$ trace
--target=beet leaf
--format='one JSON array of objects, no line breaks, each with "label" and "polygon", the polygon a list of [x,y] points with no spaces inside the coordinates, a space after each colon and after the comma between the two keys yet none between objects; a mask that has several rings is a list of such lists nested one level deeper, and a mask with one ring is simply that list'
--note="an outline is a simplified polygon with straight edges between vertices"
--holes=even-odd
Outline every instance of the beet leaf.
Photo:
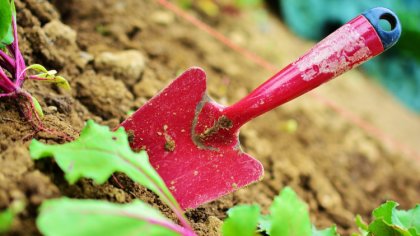
[{"label": "beet leaf", "polygon": [[223,224],[222,231],[224,236],[235,236],[239,235],[244,236],[255,236],[256,229],[260,215],[260,207],[257,205],[242,205],[229,209],[227,213],[228,217]]},{"label": "beet leaf", "polygon": [[164,216],[158,211],[150,206],[138,200],[128,204],[119,204],[96,200],[83,200],[63,198],[45,201],[40,208],[40,214],[36,221],[39,230],[45,235],[52,235],[71,236],[76,235],[80,236],[103,235],[111,236],[130,235],[147,235],[151,236],[158,235],[165,235],[169,236],[178,235],[186,235],[183,227],[175,224]]},{"label": "beet leaf", "polygon": [[12,212],[9,208],[1,212],[0,213],[0,233],[5,233],[9,231],[11,227],[13,222],[14,216],[13,212]]},{"label": "beet leaf", "polygon": [[0,46],[3,44],[2,42],[7,39],[7,36],[11,34],[8,33],[11,32],[12,16],[12,10],[10,0],[0,0],[0,13],[1,11],[0,18]]},{"label": "beet leaf", "polygon": [[272,223],[269,231],[270,235],[290,235],[311,236],[311,225],[309,215],[306,204],[298,198],[296,194],[291,188],[288,187],[283,190],[279,196],[275,198],[273,203],[270,208],[271,215],[271,219]]},{"label": "beet leaf", "polygon": [[337,234],[337,229],[335,225],[332,226],[323,230],[321,230],[315,229],[317,228],[313,226],[312,229],[312,236],[339,236],[338,232]]},{"label": "beet leaf", "polygon": [[274,200],[270,208],[271,215],[260,215],[260,211],[258,205],[246,206],[248,205],[234,207],[228,211],[228,217],[222,226],[223,236],[244,235],[255,236],[257,231],[262,233],[265,235],[278,236],[339,236],[335,226],[322,230],[319,230],[311,224],[306,204],[304,203],[290,187],[286,187],[282,191]]},{"label": "beet leaf", "polygon": [[374,219],[369,225],[363,222],[360,216],[357,217],[356,222],[360,229],[362,235],[366,235],[397,236],[420,236],[420,205],[418,205],[412,209],[406,211],[397,209],[398,203],[392,201],[388,201],[373,211],[372,216],[373,214]]}]

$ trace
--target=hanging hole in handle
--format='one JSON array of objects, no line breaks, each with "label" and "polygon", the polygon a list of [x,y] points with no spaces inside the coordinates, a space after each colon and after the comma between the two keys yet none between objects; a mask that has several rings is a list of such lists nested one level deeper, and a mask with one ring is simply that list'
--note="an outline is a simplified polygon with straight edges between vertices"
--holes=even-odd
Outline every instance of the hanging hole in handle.
[{"label": "hanging hole in handle", "polygon": [[397,42],[401,35],[401,25],[397,15],[389,9],[381,7],[377,7],[368,10],[363,13],[363,16],[370,22],[372,26],[375,30],[379,37],[382,43],[385,51],[386,50],[393,46]]},{"label": "hanging hole in handle", "polygon": [[388,13],[387,13],[380,15],[379,25],[382,30],[389,32],[393,31],[396,28],[397,22],[394,16]]}]

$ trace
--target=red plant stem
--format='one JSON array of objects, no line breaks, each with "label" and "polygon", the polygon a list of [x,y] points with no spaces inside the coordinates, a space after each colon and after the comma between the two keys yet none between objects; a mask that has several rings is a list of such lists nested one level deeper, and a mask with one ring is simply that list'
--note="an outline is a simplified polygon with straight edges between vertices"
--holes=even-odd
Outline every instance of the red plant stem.
[{"label": "red plant stem", "polygon": [[170,230],[178,233],[184,236],[196,236],[196,234],[192,231],[178,225],[165,222],[157,221],[159,220],[155,220],[149,219],[151,220],[144,220],[151,224],[158,225],[162,227],[166,228]]},{"label": "red plant stem", "polygon": [[112,174],[112,177],[113,179],[120,188],[124,190],[126,189],[125,186],[124,186],[120,183],[118,179],[115,175],[116,174]]},{"label": "red plant stem", "polygon": [[[3,94],[1,95],[12,93],[8,91],[7,90],[7,85],[5,84],[3,79],[0,79],[0,90],[6,91],[6,93],[0,93],[1,94]],[[3,95],[2,97],[4,97]]]},{"label": "red plant stem", "polygon": [[12,91],[8,91],[9,89],[8,90],[8,85],[5,79],[1,77],[0,78],[0,89],[6,92],[6,93],[10,93]]},{"label": "red plant stem", "polygon": [[142,221],[145,221],[151,224],[157,225],[163,227],[180,234],[184,236],[196,236],[196,235],[193,230],[187,229],[178,225],[170,223],[171,222],[165,222],[158,220],[147,218],[137,214],[129,212],[123,210],[118,212],[112,211],[105,211],[86,210],[81,212],[87,214],[111,215],[115,215],[134,219]]},{"label": "red plant stem", "polygon": [[16,55],[16,67],[15,65],[16,70],[15,75],[16,75],[16,79],[15,83],[18,87],[22,87],[22,85],[25,79],[26,75],[26,71],[24,70],[26,66],[22,56],[19,50],[18,49],[18,53]]},{"label": "red plant stem", "polygon": [[166,202],[168,205],[172,210],[175,214],[179,220],[181,224],[182,225],[187,229],[191,231],[192,231],[192,229],[190,225],[185,217],[183,212],[179,206],[178,204],[173,204],[169,199],[169,197],[164,194],[165,198],[166,198]]},{"label": "red plant stem", "polygon": [[26,66],[22,55],[19,49],[18,37],[17,30],[17,26],[15,18],[13,16],[12,21],[12,23],[14,39],[13,43],[10,45],[8,47],[9,52],[14,56],[15,60],[15,69],[14,74],[15,82],[14,82],[17,87],[21,87],[24,81],[25,77],[26,74],[24,70]]},{"label": "red plant stem", "polygon": [[13,50],[13,52],[12,52],[15,57],[15,59],[17,59],[16,56],[18,53],[16,52],[19,52],[18,36],[17,31],[17,26],[16,21],[14,17],[12,17],[12,22],[13,34],[14,40],[12,44],[11,45],[11,46]]},{"label": "red plant stem", "polygon": [[[23,96],[27,98],[30,101],[28,106],[28,103],[25,103],[25,107],[26,111],[24,111],[24,115],[26,116],[29,121],[34,122],[32,119],[32,114],[31,110],[34,106],[31,98],[28,98],[24,93]],[[35,112],[34,112],[35,114],[37,113]]]},{"label": "red plant stem", "polygon": [[192,231],[190,230],[175,224],[171,224],[169,223],[163,222],[156,220],[145,220],[148,222],[152,224],[158,225],[171,230],[172,231],[179,233],[184,236],[195,236],[196,234]]},{"label": "red plant stem", "polygon": [[3,68],[8,71],[12,73],[14,73],[14,68],[15,67],[11,66],[1,58],[0,59],[0,68]]},{"label": "red plant stem", "polygon": [[[20,93],[23,96],[29,101],[30,107],[29,111],[34,111],[35,118],[37,122],[41,122],[41,118],[39,116],[37,111],[36,113],[35,105],[33,101],[33,99],[31,95],[27,92],[25,90],[21,90]],[[42,127],[41,130],[45,130],[46,129]],[[30,112],[31,114],[33,113],[31,112]],[[32,119],[32,116],[31,117]]]},{"label": "red plant stem", "polygon": [[31,75],[28,77],[26,77],[32,80],[43,81],[49,80],[50,79],[38,77],[37,75]]},{"label": "red plant stem", "polygon": [[14,92],[10,92],[12,93],[8,93],[0,94],[0,98],[5,97],[11,97],[16,95],[16,93]]},{"label": "red plant stem", "polygon": [[7,48],[10,54],[11,59],[12,58],[16,58],[14,57],[15,51],[13,44],[13,43],[9,45],[8,44]]},{"label": "red plant stem", "polygon": [[0,50],[0,56],[3,61],[8,64],[9,67],[14,68],[15,64],[14,60],[8,55],[4,51]]},{"label": "red plant stem", "polygon": [[175,200],[175,202],[174,202],[169,199],[171,199],[169,195],[160,187],[159,188],[159,184],[154,181],[153,178],[147,175],[146,175],[148,179],[156,185],[158,189],[162,194],[162,199],[169,207],[175,214],[179,220],[182,226],[183,226],[188,230],[193,231],[184,214],[182,210]]},{"label": "red plant stem", "polygon": [[[184,236],[195,236],[196,234],[190,229],[179,226],[179,225],[152,219],[147,219],[140,217],[134,216],[134,218],[137,218],[141,220],[144,220],[150,223],[151,224],[158,225],[162,227],[166,228],[172,231],[179,233]],[[131,217],[131,214],[127,213],[129,214],[126,213],[126,217],[127,216]]]},{"label": "red plant stem", "polygon": [[5,73],[1,67],[0,69],[0,87],[4,92],[9,93],[13,92],[17,90],[16,86],[13,84]]}]

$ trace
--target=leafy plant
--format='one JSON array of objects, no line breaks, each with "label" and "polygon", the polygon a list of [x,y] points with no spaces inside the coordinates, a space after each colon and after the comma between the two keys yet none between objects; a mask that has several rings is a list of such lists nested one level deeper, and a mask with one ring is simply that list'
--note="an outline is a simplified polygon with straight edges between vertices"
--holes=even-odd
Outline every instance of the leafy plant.
[{"label": "leafy plant", "polygon": [[[45,145],[33,139],[30,148],[30,152],[33,159],[39,159],[54,156],[58,166],[65,172],[65,177],[71,184],[83,177],[92,179],[99,184],[104,183],[113,173],[118,171],[124,173],[136,182],[143,185],[157,194],[174,212],[183,226],[182,235],[195,235],[188,223],[179,205],[163,181],[150,164],[146,152],[135,153],[131,149],[128,142],[128,137],[122,126],[115,132],[111,132],[108,127],[96,124],[92,121],[88,121],[79,138],[73,142],[61,145]],[[127,222],[138,223],[131,228],[141,228],[144,222],[152,223],[147,227],[164,227],[175,232],[180,232],[179,226],[169,220],[164,221],[153,209],[137,202],[132,204],[133,208],[142,208],[144,212],[132,216],[132,210],[126,206],[118,206],[114,204],[97,201],[82,202],[71,200],[51,200],[54,202],[47,201],[42,205],[40,219],[36,224],[45,235],[56,235],[57,230],[67,231],[66,227],[51,227],[47,220],[41,220],[47,218],[68,225],[78,222],[73,221],[73,217],[83,218],[87,215],[97,220],[85,221],[87,230],[99,224],[103,225],[102,232],[107,234],[113,231],[107,227],[113,225],[107,223],[110,216],[122,224],[128,224]],[[58,208],[73,208],[72,214],[65,214],[60,218],[53,217]],[[109,217],[103,217],[98,212],[109,212]],[[83,205],[94,211],[83,211]],[[126,217],[137,220],[127,221]],[[90,230],[83,235],[89,235]]]},{"label": "leafy plant", "polygon": [[224,236],[233,236],[238,235],[247,236],[251,236],[255,235],[256,230],[258,222],[260,215],[260,207],[257,205],[241,205],[230,209],[227,213],[228,217],[223,225],[222,230]]},{"label": "leafy plant", "polygon": [[[290,236],[337,236],[336,227],[335,226],[321,231],[317,230],[310,222],[309,214],[305,203],[299,199],[295,192],[290,187],[286,187],[282,191],[274,200],[270,208],[271,215],[260,215],[259,207],[254,205],[250,206],[237,206],[229,210],[229,217],[225,222],[222,229],[224,236],[237,235],[255,235],[258,224],[258,229],[266,234],[275,236],[279,235]],[[248,219],[249,223],[243,220]]]},{"label": "leafy plant", "polygon": [[[258,219],[258,229],[268,235],[295,236],[339,236],[335,225],[323,230],[318,230],[315,226],[311,225],[307,209],[305,203],[300,200],[291,188],[286,187],[274,201],[270,209],[271,214],[262,216],[260,215],[258,206],[254,205],[250,206],[238,206],[230,209],[228,213],[229,217],[225,222],[223,226],[223,232],[224,236],[239,235],[255,235],[256,224],[254,219]],[[388,201],[373,211],[372,215],[375,219],[369,224],[365,223],[360,216],[356,216],[356,222],[362,234],[353,234],[353,236],[420,236],[420,204],[414,208],[407,211],[397,209],[398,203],[392,201]]]},{"label": "leafy plant", "polygon": [[369,225],[364,222],[360,216],[357,215],[356,222],[360,229],[362,233],[362,235],[373,236],[420,236],[420,205],[418,205],[414,208],[407,211],[397,209],[398,203],[392,201],[388,201],[373,211],[373,215],[374,219]]},{"label": "leafy plant", "polygon": [[[57,72],[53,70],[49,71],[42,66],[43,65],[36,64],[26,67],[25,62],[19,48],[17,31],[16,16],[14,1],[6,0],[0,0],[0,85],[0,98],[12,98],[18,100],[21,107],[24,111],[25,117],[35,125],[38,129],[45,130],[42,125],[41,119],[43,115],[41,107],[37,99],[22,88],[24,81],[28,79],[56,83],[60,88],[69,89],[70,87],[67,81],[63,77],[55,75]],[[39,73],[34,75],[27,75],[28,69]],[[34,113],[35,120],[31,119]]]}]

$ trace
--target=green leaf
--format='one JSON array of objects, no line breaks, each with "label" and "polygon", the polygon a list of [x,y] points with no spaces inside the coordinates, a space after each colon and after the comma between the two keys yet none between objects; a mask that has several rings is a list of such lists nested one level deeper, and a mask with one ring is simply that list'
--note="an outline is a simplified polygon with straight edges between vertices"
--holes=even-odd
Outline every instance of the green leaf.
[{"label": "green leaf", "polygon": [[68,82],[64,77],[60,76],[55,76],[53,80],[50,81],[53,82],[57,84],[57,86],[66,90],[70,90],[71,88]]},{"label": "green leaf", "polygon": [[327,228],[323,230],[318,230],[314,225],[312,228],[312,236],[339,236],[338,232],[337,234],[337,229],[335,225],[334,226]]},{"label": "green leaf", "polygon": [[45,67],[39,64],[33,64],[29,66],[24,70],[33,70],[37,72],[42,72],[39,74],[35,75],[37,80],[40,80],[46,82],[56,83],[58,87],[68,90],[71,88],[68,82],[64,77],[60,76],[57,75],[57,71],[56,70],[52,70],[48,71]]},{"label": "green leaf", "polygon": [[7,34],[0,40],[0,48],[3,48],[8,45],[12,44],[14,40],[13,32],[13,28],[10,24]]},{"label": "green leaf", "polygon": [[255,235],[258,221],[260,214],[260,209],[258,205],[243,205],[232,208],[227,212],[228,216],[227,220],[224,223],[222,227],[223,236],[235,236],[239,235],[244,236],[251,236]]},{"label": "green leaf", "polygon": [[13,213],[11,209],[7,209],[2,212],[0,212],[0,233],[4,233],[9,231],[12,225],[13,221],[15,215]]},{"label": "green leaf", "polygon": [[10,6],[11,12],[13,17],[16,18],[16,10],[14,0],[10,0]]},{"label": "green leaf", "polygon": [[387,201],[387,202],[383,204],[379,207],[374,210],[372,214],[376,219],[382,218],[386,223],[391,224],[392,224],[392,212],[394,208],[398,205],[396,202],[391,201]]},{"label": "green leaf", "polygon": [[127,134],[121,126],[116,132],[111,132],[108,127],[96,124],[91,120],[89,120],[76,141],[60,145],[47,145],[33,140],[30,146],[30,153],[33,159],[39,159],[54,156],[56,161],[59,166],[65,173],[65,177],[71,184],[83,177],[90,178],[99,184],[103,183],[115,172],[123,172],[133,180],[151,190],[160,196],[165,203],[172,205],[175,209],[180,209],[178,204],[158,174],[153,168],[149,162],[146,152],[134,153],[129,146]]},{"label": "green leaf", "polygon": [[25,207],[25,203],[21,201],[14,201],[7,209],[2,212],[0,212],[0,234],[8,232],[11,228],[13,223],[13,221],[16,215],[23,211]]},{"label": "green leaf", "polygon": [[[355,221],[356,225],[358,226],[359,230],[362,233],[360,234],[364,236],[368,235],[369,227],[369,225],[363,221],[362,217],[359,215],[357,215]],[[359,234],[353,234],[356,235],[361,235]]]},{"label": "green leaf", "polygon": [[[3,48],[8,45],[12,44],[14,40],[13,32],[12,19],[12,15],[16,21],[16,12],[15,7],[14,0],[8,1],[10,0],[0,0],[0,12],[4,12],[6,13],[0,15],[0,48]],[[7,8],[8,6],[8,10],[4,10]],[[6,32],[3,34],[4,30]],[[5,20],[2,18],[6,18]]]},{"label": "green leaf", "polygon": [[45,67],[40,64],[33,64],[31,65],[25,68],[27,69],[24,70],[30,70],[28,69],[34,70],[38,72],[41,72],[48,73],[48,71]]},{"label": "green leaf", "polygon": [[41,106],[39,102],[35,97],[31,96],[33,107],[39,116],[39,117],[43,118],[41,117],[44,117],[44,114]]},{"label": "green leaf", "polygon": [[401,225],[410,231],[412,235],[420,236],[420,204],[418,204],[414,208],[407,211],[394,209],[394,213],[393,216],[398,219]]},{"label": "green leaf", "polygon": [[376,219],[368,226],[368,232],[373,235],[390,236],[420,236],[420,209],[419,205],[412,209],[407,211],[397,209],[398,203],[392,201],[388,201],[373,211],[373,215]]},{"label": "green leaf", "polygon": [[271,216],[269,215],[261,215],[258,220],[258,231],[263,232],[270,232],[271,227],[272,223],[271,220]]},{"label": "green leaf", "polygon": [[259,231],[274,236],[339,236],[336,226],[321,230],[316,229],[316,227],[311,225],[309,215],[306,204],[302,201],[299,198],[296,194],[290,187],[285,187],[279,196],[275,198],[273,203],[270,208],[271,213],[270,215],[260,216],[258,220],[258,225]]},{"label": "green leaf", "polygon": [[37,76],[43,80],[41,80],[39,81],[54,83],[59,87],[64,89],[66,90],[70,90],[71,88],[68,82],[64,77],[60,76],[56,76],[48,72],[49,73],[44,73],[36,75]]},{"label": "green leaf", "polygon": [[138,200],[136,200],[129,204],[117,204],[104,201],[94,200],[79,200],[63,198],[59,199],[44,201],[40,208],[40,214],[36,221],[38,229],[45,235],[50,235],[71,236],[76,235],[80,236],[103,235],[111,236],[130,235],[151,235],[149,236],[165,235],[172,236],[181,234],[176,232],[177,230],[182,232],[182,228],[161,215],[157,210]]},{"label": "green leaf", "polygon": [[368,225],[365,223],[360,215],[357,215],[356,217],[356,221],[355,221],[357,226],[361,229],[367,231],[368,229]]},{"label": "green leaf", "polygon": [[387,224],[384,220],[385,219],[377,219],[372,222],[369,226],[368,235],[393,236],[413,236],[407,231],[405,231],[394,225]]},{"label": "green leaf", "polygon": [[273,203],[271,207],[270,206],[272,225],[269,234],[272,235],[297,236],[310,236],[312,233],[311,229],[311,225],[309,215],[306,204],[300,200],[294,191],[290,187],[285,187],[279,196],[275,198]]},{"label": "green leaf", "polygon": [[7,35],[12,23],[12,12],[11,7],[10,0],[0,0],[0,41],[3,41],[3,38]]}]

